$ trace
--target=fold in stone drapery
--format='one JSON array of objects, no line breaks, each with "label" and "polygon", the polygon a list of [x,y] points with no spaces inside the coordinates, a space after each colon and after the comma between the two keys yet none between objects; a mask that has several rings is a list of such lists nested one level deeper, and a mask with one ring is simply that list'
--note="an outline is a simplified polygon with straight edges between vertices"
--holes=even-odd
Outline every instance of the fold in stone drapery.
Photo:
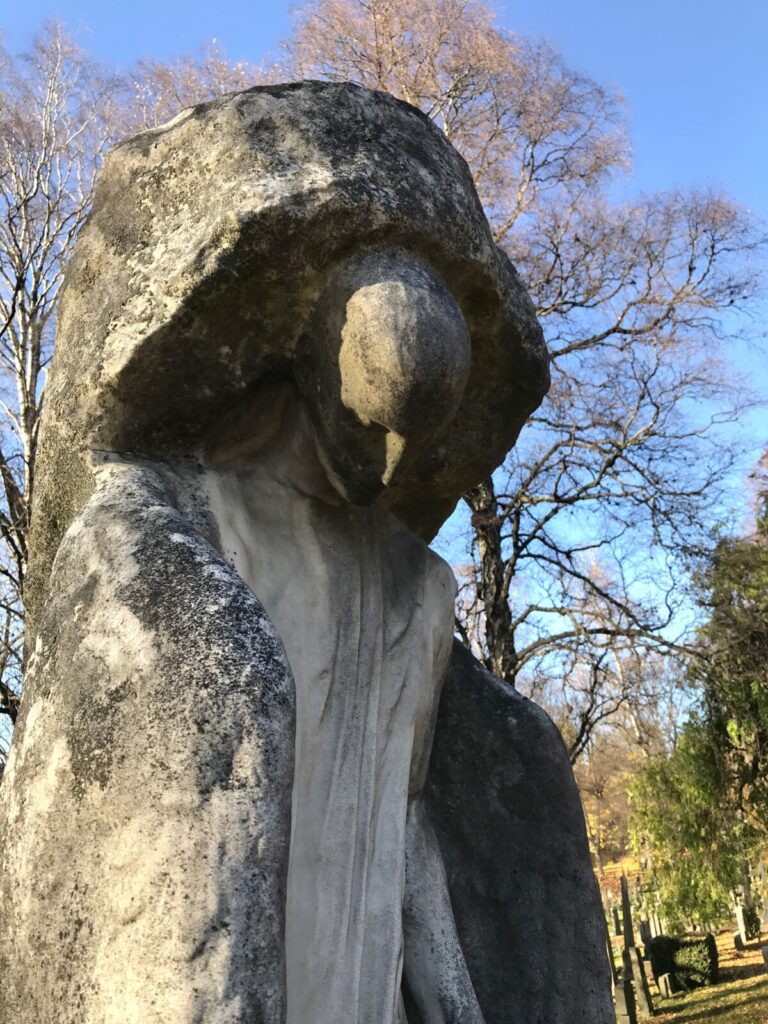
[{"label": "fold in stone drapery", "polygon": [[400,998],[406,821],[415,745],[429,742],[446,647],[451,635],[453,584],[448,568],[383,510],[329,506],[300,494],[265,462],[245,474],[209,471],[207,485],[224,552],[262,602],[282,637],[297,686],[296,760],[286,922],[288,1023],[355,1024],[360,1021],[394,1024],[405,1017]]}]

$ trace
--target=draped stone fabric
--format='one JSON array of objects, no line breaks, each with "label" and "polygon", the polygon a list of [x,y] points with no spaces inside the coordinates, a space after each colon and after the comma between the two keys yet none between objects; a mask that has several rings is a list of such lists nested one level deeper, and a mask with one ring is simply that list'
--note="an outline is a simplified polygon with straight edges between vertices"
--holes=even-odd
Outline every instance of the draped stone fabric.
[{"label": "draped stone fabric", "polygon": [[284,642],[297,688],[296,756],[286,922],[288,1021],[392,1022],[399,1003],[403,945],[401,909],[404,902],[407,812],[415,754],[428,746],[451,645],[455,583],[448,567],[391,516],[379,509],[330,508],[320,500],[307,500],[268,462],[247,475],[213,470],[207,480],[224,552],[231,552],[239,574],[259,596]]},{"label": "draped stone fabric", "polygon": [[561,740],[544,714],[484,671],[452,638],[455,580],[427,543],[464,491],[496,467],[548,387],[547,354],[531,303],[507,258],[495,248],[466,166],[435,126],[407,104],[351,85],[310,82],[250,90],[197,107],[117,148],[109,157],[66,281],[42,435],[32,539],[28,660],[22,709],[0,794],[0,1019],[19,1024],[557,1024],[610,1024],[612,1013],[601,918],[579,803]]}]

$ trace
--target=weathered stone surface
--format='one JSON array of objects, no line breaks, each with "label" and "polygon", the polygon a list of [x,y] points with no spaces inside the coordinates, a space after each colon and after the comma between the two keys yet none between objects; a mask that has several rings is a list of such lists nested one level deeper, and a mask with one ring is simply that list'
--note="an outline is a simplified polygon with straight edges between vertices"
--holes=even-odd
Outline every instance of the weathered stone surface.
[{"label": "weathered stone surface", "polygon": [[419,927],[403,945],[404,903],[413,899],[419,919],[453,929],[438,853],[423,836],[428,827],[420,814],[420,799],[437,703],[451,645],[455,583],[448,567],[383,507],[352,507],[331,488],[317,460],[311,420],[287,395],[280,430],[263,460],[224,449],[212,454],[206,476],[210,507],[218,525],[221,549],[260,599],[284,641],[296,684],[297,706],[296,760],[293,781],[293,821],[287,892],[286,935],[288,1023],[311,1021],[346,1024],[367,1020],[393,1024],[399,1009],[401,964],[414,965],[431,997],[438,990],[435,973],[461,954],[457,941],[438,937],[424,957]]},{"label": "weathered stone surface", "polygon": [[359,1024],[608,1023],[610,982],[582,815],[562,742],[544,714],[486,673],[452,640],[454,580],[425,543],[462,493],[498,464],[548,385],[547,356],[530,302],[505,256],[496,250],[465,165],[433,124],[406,104],[353,86],[305,83],[247,91],[186,112],[169,125],[128,141],[110,156],[66,282],[40,455],[28,601],[34,621],[22,715],[0,796],[2,887],[0,1019],[26,1024]]},{"label": "weathered stone surface", "polygon": [[282,1021],[285,1007],[283,933],[293,757],[294,689],[283,647],[254,594],[170,502],[168,490],[155,472],[119,462],[107,462],[97,473],[99,487],[68,532],[59,550],[26,679],[23,707],[2,789],[0,963],[0,1019],[20,1024],[221,1024]]},{"label": "weathered stone surface", "polygon": [[555,1024],[613,1024],[611,985],[599,895],[591,867],[580,801],[564,745],[556,728],[540,708],[485,671],[456,641],[441,701],[429,774],[427,805],[444,858],[458,931],[486,1024]]},{"label": "weathered stone surface", "polygon": [[125,142],[107,157],[90,217],[68,270],[61,302],[55,365],[49,385],[32,546],[35,555],[25,595],[32,619],[43,596],[50,565],[63,533],[93,488],[85,454],[87,447],[162,453],[196,444],[247,388],[268,375],[292,378],[294,353],[328,278],[349,255],[366,248],[401,249],[425,260],[448,286],[467,323],[472,342],[472,364],[460,411],[387,496],[392,508],[418,534],[430,540],[462,493],[501,461],[548,386],[548,362],[533,307],[507,257],[495,247],[465,162],[423,113],[390,97],[351,85],[310,82],[254,89],[185,111],[167,125]]},{"label": "weathered stone surface", "polygon": [[662,998],[670,998],[675,995],[677,991],[677,987],[675,984],[675,976],[671,973],[664,973],[659,976],[657,982],[660,994]]}]

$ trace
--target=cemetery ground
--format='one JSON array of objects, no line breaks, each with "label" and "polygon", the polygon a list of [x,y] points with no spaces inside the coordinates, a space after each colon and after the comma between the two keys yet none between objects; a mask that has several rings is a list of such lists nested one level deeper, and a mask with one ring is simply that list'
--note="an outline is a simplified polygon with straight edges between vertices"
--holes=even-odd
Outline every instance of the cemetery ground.
[{"label": "cemetery ground", "polygon": [[768,975],[759,948],[768,942],[768,937],[764,934],[762,939],[749,943],[741,954],[734,949],[732,932],[726,930],[717,936],[721,980],[715,985],[701,988],[687,994],[664,1000],[655,995],[656,1013],[653,1018],[654,1024],[723,1024],[768,1024]]}]

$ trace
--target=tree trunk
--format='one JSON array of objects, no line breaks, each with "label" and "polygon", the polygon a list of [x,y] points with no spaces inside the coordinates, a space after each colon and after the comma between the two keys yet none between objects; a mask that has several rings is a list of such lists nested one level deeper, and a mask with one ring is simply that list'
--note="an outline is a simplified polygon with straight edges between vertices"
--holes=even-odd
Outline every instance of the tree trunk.
[{"label": "tree trunk", "polygon": [[502,523],[493,480],[489,477],[466,495],[466,501],[472,511],[472,525],[476,538],[480,569],[477,585],[477,595],[484,612],[486,657],[485,662],[487,668],[500,678],[514,685],[517,667],[517,660],[508,595],[509,586],[505,578],[505,563],[502,552]]}]

